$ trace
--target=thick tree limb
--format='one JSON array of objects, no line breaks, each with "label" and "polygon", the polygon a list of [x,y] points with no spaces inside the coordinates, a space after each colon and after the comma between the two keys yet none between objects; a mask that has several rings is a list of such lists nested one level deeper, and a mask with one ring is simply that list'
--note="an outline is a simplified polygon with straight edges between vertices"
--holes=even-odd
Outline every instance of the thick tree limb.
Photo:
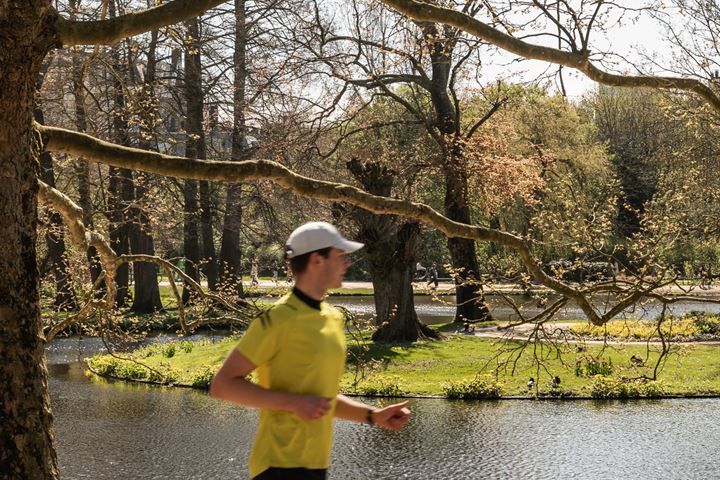
[{"label": "thick tree limb", "polygon": [[227,0],[174,0],[158,6],[144,10],[130,13],[106,20],[90,21],[75,21],[58,17],[57,30],[58,39],[64,45],[113,44],[125,38],[174,24],[198,16],[204,12],[225,2]]},{"label": "thick tree limb", "polygon": [[619,75],[604,71],[592,64],[589,59],[589,51],[567,52],[555,48],[531,44],[500,31],[462,12],[415,0],[380,0],[386,5],[406,16],[417,21],[436,22],[451,25],[507,51],[526,58],[541,60],[579,70],[591,79],[602,84],[621,87],[643,87],[663,89],[676,89],[691,92],[700,96],[715,109],[720,111],[720,97],[710,87],[696,79],[675,77]]},{"label": "thick tree limb", "polygon": [[379,214],[394,214],[416,219],[437,229],[449,237],[473,239],[477,241],[494,242],[514,249],[535,279],[549,288],[574,300],[592,323],[600,325],[610,319],[599,315],[581,291],[546,274],[534,258],[526,241],[516,235],[484,227],[467,225],[452,221],[426,205],[399,199],[376,196],[344,184],[317,180],[299,175],[277,163],[263,160],[245,161],[214,161],[190,159],[116,145],[84,134],[63,129],[37,125],[43,136],[46,150],[67,153],[108,165],[162,175],[190,179],[203,179],[227,182],[241,182],[251,180],[268,180],[299,195],[318,199],[350,203]]}]

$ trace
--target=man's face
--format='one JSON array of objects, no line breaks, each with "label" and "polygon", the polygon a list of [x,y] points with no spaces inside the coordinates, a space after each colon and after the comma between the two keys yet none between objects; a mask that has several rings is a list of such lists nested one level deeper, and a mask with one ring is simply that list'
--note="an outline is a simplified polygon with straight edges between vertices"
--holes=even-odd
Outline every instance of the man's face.
[{"label": "man's face", "polygon": [[326,288],[340,288],[345,274],[351,263],[343,250],[332,248],[328,256],[324,258],[323,267],[323,276],[326,280]]}]

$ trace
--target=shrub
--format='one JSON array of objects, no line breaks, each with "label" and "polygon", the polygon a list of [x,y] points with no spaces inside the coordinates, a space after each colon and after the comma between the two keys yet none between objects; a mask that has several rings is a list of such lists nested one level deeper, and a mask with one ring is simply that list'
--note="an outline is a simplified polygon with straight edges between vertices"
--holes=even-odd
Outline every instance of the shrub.
[{"label": "shrub", "polygon": [[606,376],[612,374],[613,370],[612,359],[607,360],[601,357],[596,358],[591,354],[587,354],[576,360],[575,369],[575,375],[578,376],[588,376],[587,377],[599,375]]},{"label": "shrub", "polygon": [[115,375],[119,363],[117,359],[107,356],[100,355],[98,354],[88,359],[87,362],[90,368],[98,374],[102,376],[108,376]]},{"label": "shrub", "polygon": [[705,312],[697,311],[692,311],[685,315],[685,318],[689,318],[693,320],[695,325],[701,334],[710,335],[720,335],[720,319],[719,315],[709,314]]},{"label": "shrub", "polygon": [[131,362],[121,362],[116,369],[116,376],[124,378],[138,380],[142,380],[147,379],[150,372],[147,368],[139,364]]},{"label": "shrub", "polygon": [[172,342],[164,346],[162,350],[163,355],[167,358],[170,358],[174,356],[176,352],[176,343]]},{"label": "shrub", "polygon": [[[657,324],[655,321],[621,320],[614,320],[602,326],[596,326],[589,323],[579,326],[574,326],[569,329],[579,335],[597,338],[609,337],[619,339],[648,339],[657,337]],[[695,336],[700,332],[694,320],[683,317],[679,318],[667,317],[662,326],[663,335],[669,338],[687,338]]]},{"label": "shrub", "polygon": [[198,388],[208,388],[214,376],[218,372],[219,367],[205,367],[195,371],[191,378],[191,386]]},{"label": "shrub", "polygon": [[606,399],[620,399],[646,397],[656,397],[664,394],[664,389],[661,383],[656,381],[626,380],[601,376],[597,375],[593,380],[591,387],[591,395],[593,398]]},{"label": "shrub", "polygon": [[473,380],[469,381],[452,382],[442,387],[447,398],[456,399],[477,399],[498,398],[501,396],[503,384],[492,377],[488,375],[478,375]]},{"label": "shrub", "polygon": [[376,382],[370,382],[365,385],[361,385],[358,389],[358,393],[368,396],[382,396],[395,397],[400,396],[404,393],[395,378],[388,378],[378,377]]},{"label": "shrub", "polygon": [[193,343],[189,341],[185,340],[184,340],[179,343],[180,350],[181,349],[182,350],[186,353],[191,353],[193,349]]}]

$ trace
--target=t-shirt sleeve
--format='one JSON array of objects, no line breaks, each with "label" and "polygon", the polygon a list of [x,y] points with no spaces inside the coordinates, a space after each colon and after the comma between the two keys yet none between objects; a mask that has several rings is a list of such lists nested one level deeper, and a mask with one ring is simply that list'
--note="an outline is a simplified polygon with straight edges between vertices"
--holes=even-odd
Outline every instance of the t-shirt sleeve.
[{"label": "t-shirt sleeve", "polygon": [[265,312],[251,321],[250,325],[236,346],[236,350],[257,366],[265,364],[271,360],[277,352],[278,348],[278,338],[281,327],[278,323],[278,319],[271,320],[269,312]]}]

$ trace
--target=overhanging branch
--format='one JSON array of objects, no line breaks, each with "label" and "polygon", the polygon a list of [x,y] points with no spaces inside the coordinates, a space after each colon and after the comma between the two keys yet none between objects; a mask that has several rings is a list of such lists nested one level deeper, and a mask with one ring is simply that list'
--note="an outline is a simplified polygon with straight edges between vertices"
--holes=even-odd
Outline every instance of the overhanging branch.
[{"label": "overhanging branch", "polygon": [[660,76],[639,76],[614,74],[602,70],[591,63],[589,59],[589,52],[567,52],[554,48],[528,43],[498,30],[460,11],[415,0],[380,0],[386,5],[406,16],[417,21],[436,22],[451,25],[507,51],[526,58],[540,60],[577,69],[596,82],[610,86],[627,87],[641,87],[682,90],[697,94],[710,104],[714,109],[720,111],[720,97],[709,87],[697,79]]},{"label": "overhanging branch", "polygon": [[228,0],[175,0],[141,11],[133,12],[110,19],[94,21],[82,21],[68,20],[58,16],[57,30],[59,41],[64,45],[113,44],[127,37],[143,33],[187,20],[198,16],[204,12],[223,3]]},{"label": "overhanging branch", "polygon": [[218,161],[200,160],[168,155],[112,144],[88,135],[59,128],[36,125],[43,136],[45,148],[50,151],[61,152],[82,157],[88,160],[117,167],[174,177],[235,183],[253,180],[268,180],[299,195],[317,199],[349,203],[379,214],[393,214],[415,219],[436,228],[448,237],[472,239],[476,241],[493,242],[512,248],[518,253],[528,270],[538,282],[557,292],[575,300],[591,322],[600,326],[606,319],[599,315],[582,292],[546,274],[534,258],[527,243],[516,235],[489,228],[468,225],[452,221],[427,205],[399,199],[376,196],[345,184],[317,180],[299,175],[275,162],[263,160],[243,161]]}]

